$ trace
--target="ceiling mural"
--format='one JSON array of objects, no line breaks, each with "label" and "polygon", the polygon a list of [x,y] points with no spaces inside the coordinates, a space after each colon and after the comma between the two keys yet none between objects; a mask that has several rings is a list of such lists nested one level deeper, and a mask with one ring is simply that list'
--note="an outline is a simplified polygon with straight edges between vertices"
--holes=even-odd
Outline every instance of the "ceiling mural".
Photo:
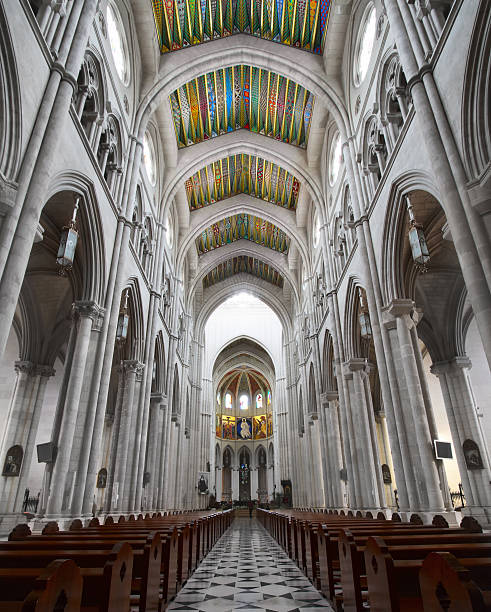
[{"label": "ceiling mural", "polygon": [[271,162],[255,156],[244,154],[238,154],[215,162],[201,169],[185,182],[185,187],[189,206],[191,211],[238,194],[242,192],[286,208],[296,210],[300,183],[292,174]]},{"label": "ceiling mural", "polygon": [[161,52],[165,53],[238,33],[244,33],[319,54],[323,53],[328,22],[331,0],[169,0],[152,0],[156,26]]},{"label": "ceiling mural", "polygon": [[242,273],[248,273],[281,288],[283,287],[284,281],[283,276],[272,266],[252,257],[246,256],[238,256],[221,263],[207,274],[203,279],[203,288],[208,288],[237,274]]},{"label": "ceiling mural", "polygon": [[223,219],[204,230],[196,240],[197,253],[201,255],[214,249],[236,241],[242,239],[248,240],[285,254],[288,252],[290,240],[284,232],[273,224],[253,215],[243,213],[231,216]]},{"label": "ceiling mural", "polygon": [[263,392],[269,389],[269,384],[263,375],[254,370],[248,368],[246,369],[236,369],[231,371],[224,375],[219,385],[219,389],[223,392],[228,391],[237,396],[240,392],[248,393],[252,396],[259,391]]},{"label": "ceiling mural", "polygon": [[228,132],[243,129],[262,134],[303,148],[307,146],[314,101],[313,94],[290,79],[262,69],[245,65],[239,65],[205,74],[185,84],[170,95],[170,101],[178,147],[181,148],[219,136]]}]

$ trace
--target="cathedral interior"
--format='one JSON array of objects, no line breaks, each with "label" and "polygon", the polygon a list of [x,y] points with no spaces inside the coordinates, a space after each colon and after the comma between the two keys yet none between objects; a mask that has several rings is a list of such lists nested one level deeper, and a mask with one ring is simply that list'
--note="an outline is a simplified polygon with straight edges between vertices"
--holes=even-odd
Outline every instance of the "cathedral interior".
[{"label": "cathedral interior", "polygon": [[[21,523],[35,532],[56,521],[60,529],[114,517],[253,509],[336,514],[433,525],[436,517],[457,528],[466,516],[491,529],[491,85],[491,3],[479,0],[0,0],[0,539]],[[238,549],[275,548],[255,521],[250,535],[237,531],[230,541]],[[278,602],[276,610],[294,609]]]}]

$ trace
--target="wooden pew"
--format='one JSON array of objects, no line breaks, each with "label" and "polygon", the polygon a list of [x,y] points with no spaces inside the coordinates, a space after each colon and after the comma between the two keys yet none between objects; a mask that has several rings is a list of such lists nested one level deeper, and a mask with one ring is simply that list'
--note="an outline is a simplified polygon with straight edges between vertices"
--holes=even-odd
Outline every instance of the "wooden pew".
[{"label": "wooden pew", "polygon": [[[162,546],[159,534],[151,531],[148,535],[136,538],[125,537],[125,541],[130,545],[133,551],[132,586],[131,604],[138,606],[140,612],[159,612],[159,595]],[[106,550],[110,552],[113,546],[122,539],[119,534],[100,536],[86,535],[83,530],[71,532],[60,532],[53,536],[33,536],[21,541],[0,542],[0,552],[16,550],[25,552],[32,551],[48,551],[61,557],[64,550]]]},{"label": "wooden pew", "polygon": [[133,554],[129,545],[124,542],[119,542],[110,550],[95,550],[85,551],[78,549],[65,549],[51,552],[46,550],[39,551],[35,550],[22,551],[14,550],[0,552],[0,568],[7,570],[2,574],[6,576],[24,568],[43,568],[61,556],[73,560],[81,569],[83,584],[81,609],[90,608],[94,611],[106,612],[120,612],[129,611],[132,574]]},{"label": "wooden pew", "polygon": [[[466,543],[466,536],[463,535],[460,542],[453,541],[449,543],[442,541],[420,544],[388,545],[384,539],[377,536],[368,538],[364,552],[370,608],[373,612],[418,612],[423,610],[423,606],[419,580],[419,573],[426,557],[435,551],[452,553],[463,566],[481,565],[483,559],[487,560],[486,569],[490,569],[489,562],[491,558],[491,543],[484,541],[479,543],[474,539]],[[490,539],[485,535],[484,540]]]},{"label": "wooden pew", "polygon": [[424,560],[419,573],[419,580],[424,612],[440,612],[443,608],[448,612],[489,612],[491,608],[491,558],[475,558],[458,561],[451,553],[443,552],[432,552]]},{"label": "wooden pew", "polygon": [[60,610],[67,612],[80,612],[82,593],[82,579],[80,570],[72,560],[57,559],[40,571],[39,568],[0,569],[0,612],[56,612]]}]

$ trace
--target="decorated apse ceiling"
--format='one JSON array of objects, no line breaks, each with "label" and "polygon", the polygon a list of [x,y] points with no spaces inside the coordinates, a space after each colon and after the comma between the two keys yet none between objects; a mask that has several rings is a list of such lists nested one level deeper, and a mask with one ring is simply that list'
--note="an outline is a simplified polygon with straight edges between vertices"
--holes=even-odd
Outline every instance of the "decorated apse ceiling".
[{"label": "decorated apse ceiling", "polygon": [[238,256],[221,263],[208,273],[203,279],[203,288],[208,288],[215,284],[225,280],[236,274],[245,273],[250,274],[281,288],[283,287],[284,281],[283,276],[273,267],[255,258],[247,256]]},{"label": "decorated apse ceiling", "polygon": [[196,245],[199,256],[200,255],[219,247],[229,244],[241,239],[249,240],[257,244],[265,246],[282,253],[288,253],[290,240],[284,232],[276,226],[269,222],[250,214],[240,213],[223,219],[204,230],[196,240]]},{"label": "decorated apse ceiling", "polygon": [[314,101],[313,94],[293,81],[269,71],[246,65],[239,65],[208,73],[193,80],[171,93],[170,100],[178,147],[181,148],[213,138],[226,133],[244,128],[306,149]]},{"label": "decorated apse ceiling", "polygon": [[230,391],[233,396],[237,396],[241,393],[246,393],[253,397],[258,392],[266,393],[270,386],[264,376],[256,371],[248,368],[246,369],[235,369],[228,372],[222,379],[219,385],[219,391],[223,392]]},{"label": "decorated apse ceiling", "polygon": [[255,156],[244,154],[238,154],[215,162],[197,172],[185,182],[185,187],[189,206],[191,211],[238,194],[243,193],[250,195],[289,209],[296,209],[300,183],[292,174],[271,162]]},{"label": "decorated apse ceiling", "polygon": [[238,33],[243,33],[299,48],[318,54],[323,53],[331,1],[332,0],[152,0],[157,32],[162,53],[176,50]]}]

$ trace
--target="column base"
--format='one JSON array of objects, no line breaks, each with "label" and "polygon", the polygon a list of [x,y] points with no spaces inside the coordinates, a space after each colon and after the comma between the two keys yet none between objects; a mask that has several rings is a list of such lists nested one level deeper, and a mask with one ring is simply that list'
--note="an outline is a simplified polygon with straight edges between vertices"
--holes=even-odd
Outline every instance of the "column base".
[{"label": "column base", "polygon": [[469,516],[473,518],[480,524],[483,529],[491,529],[491,507],[487,506],[482,507],[478,506],[465,506],[460,511],[463,519],[465,516]]},{"label": "column base", "polygon": [[4,513],[0,514],[0,538],[7,537],[15,526],[19,524],[27,524],[31,526],[32,521],[31,519],[32,515],[26,515],[21,512],[15,513]]}]

